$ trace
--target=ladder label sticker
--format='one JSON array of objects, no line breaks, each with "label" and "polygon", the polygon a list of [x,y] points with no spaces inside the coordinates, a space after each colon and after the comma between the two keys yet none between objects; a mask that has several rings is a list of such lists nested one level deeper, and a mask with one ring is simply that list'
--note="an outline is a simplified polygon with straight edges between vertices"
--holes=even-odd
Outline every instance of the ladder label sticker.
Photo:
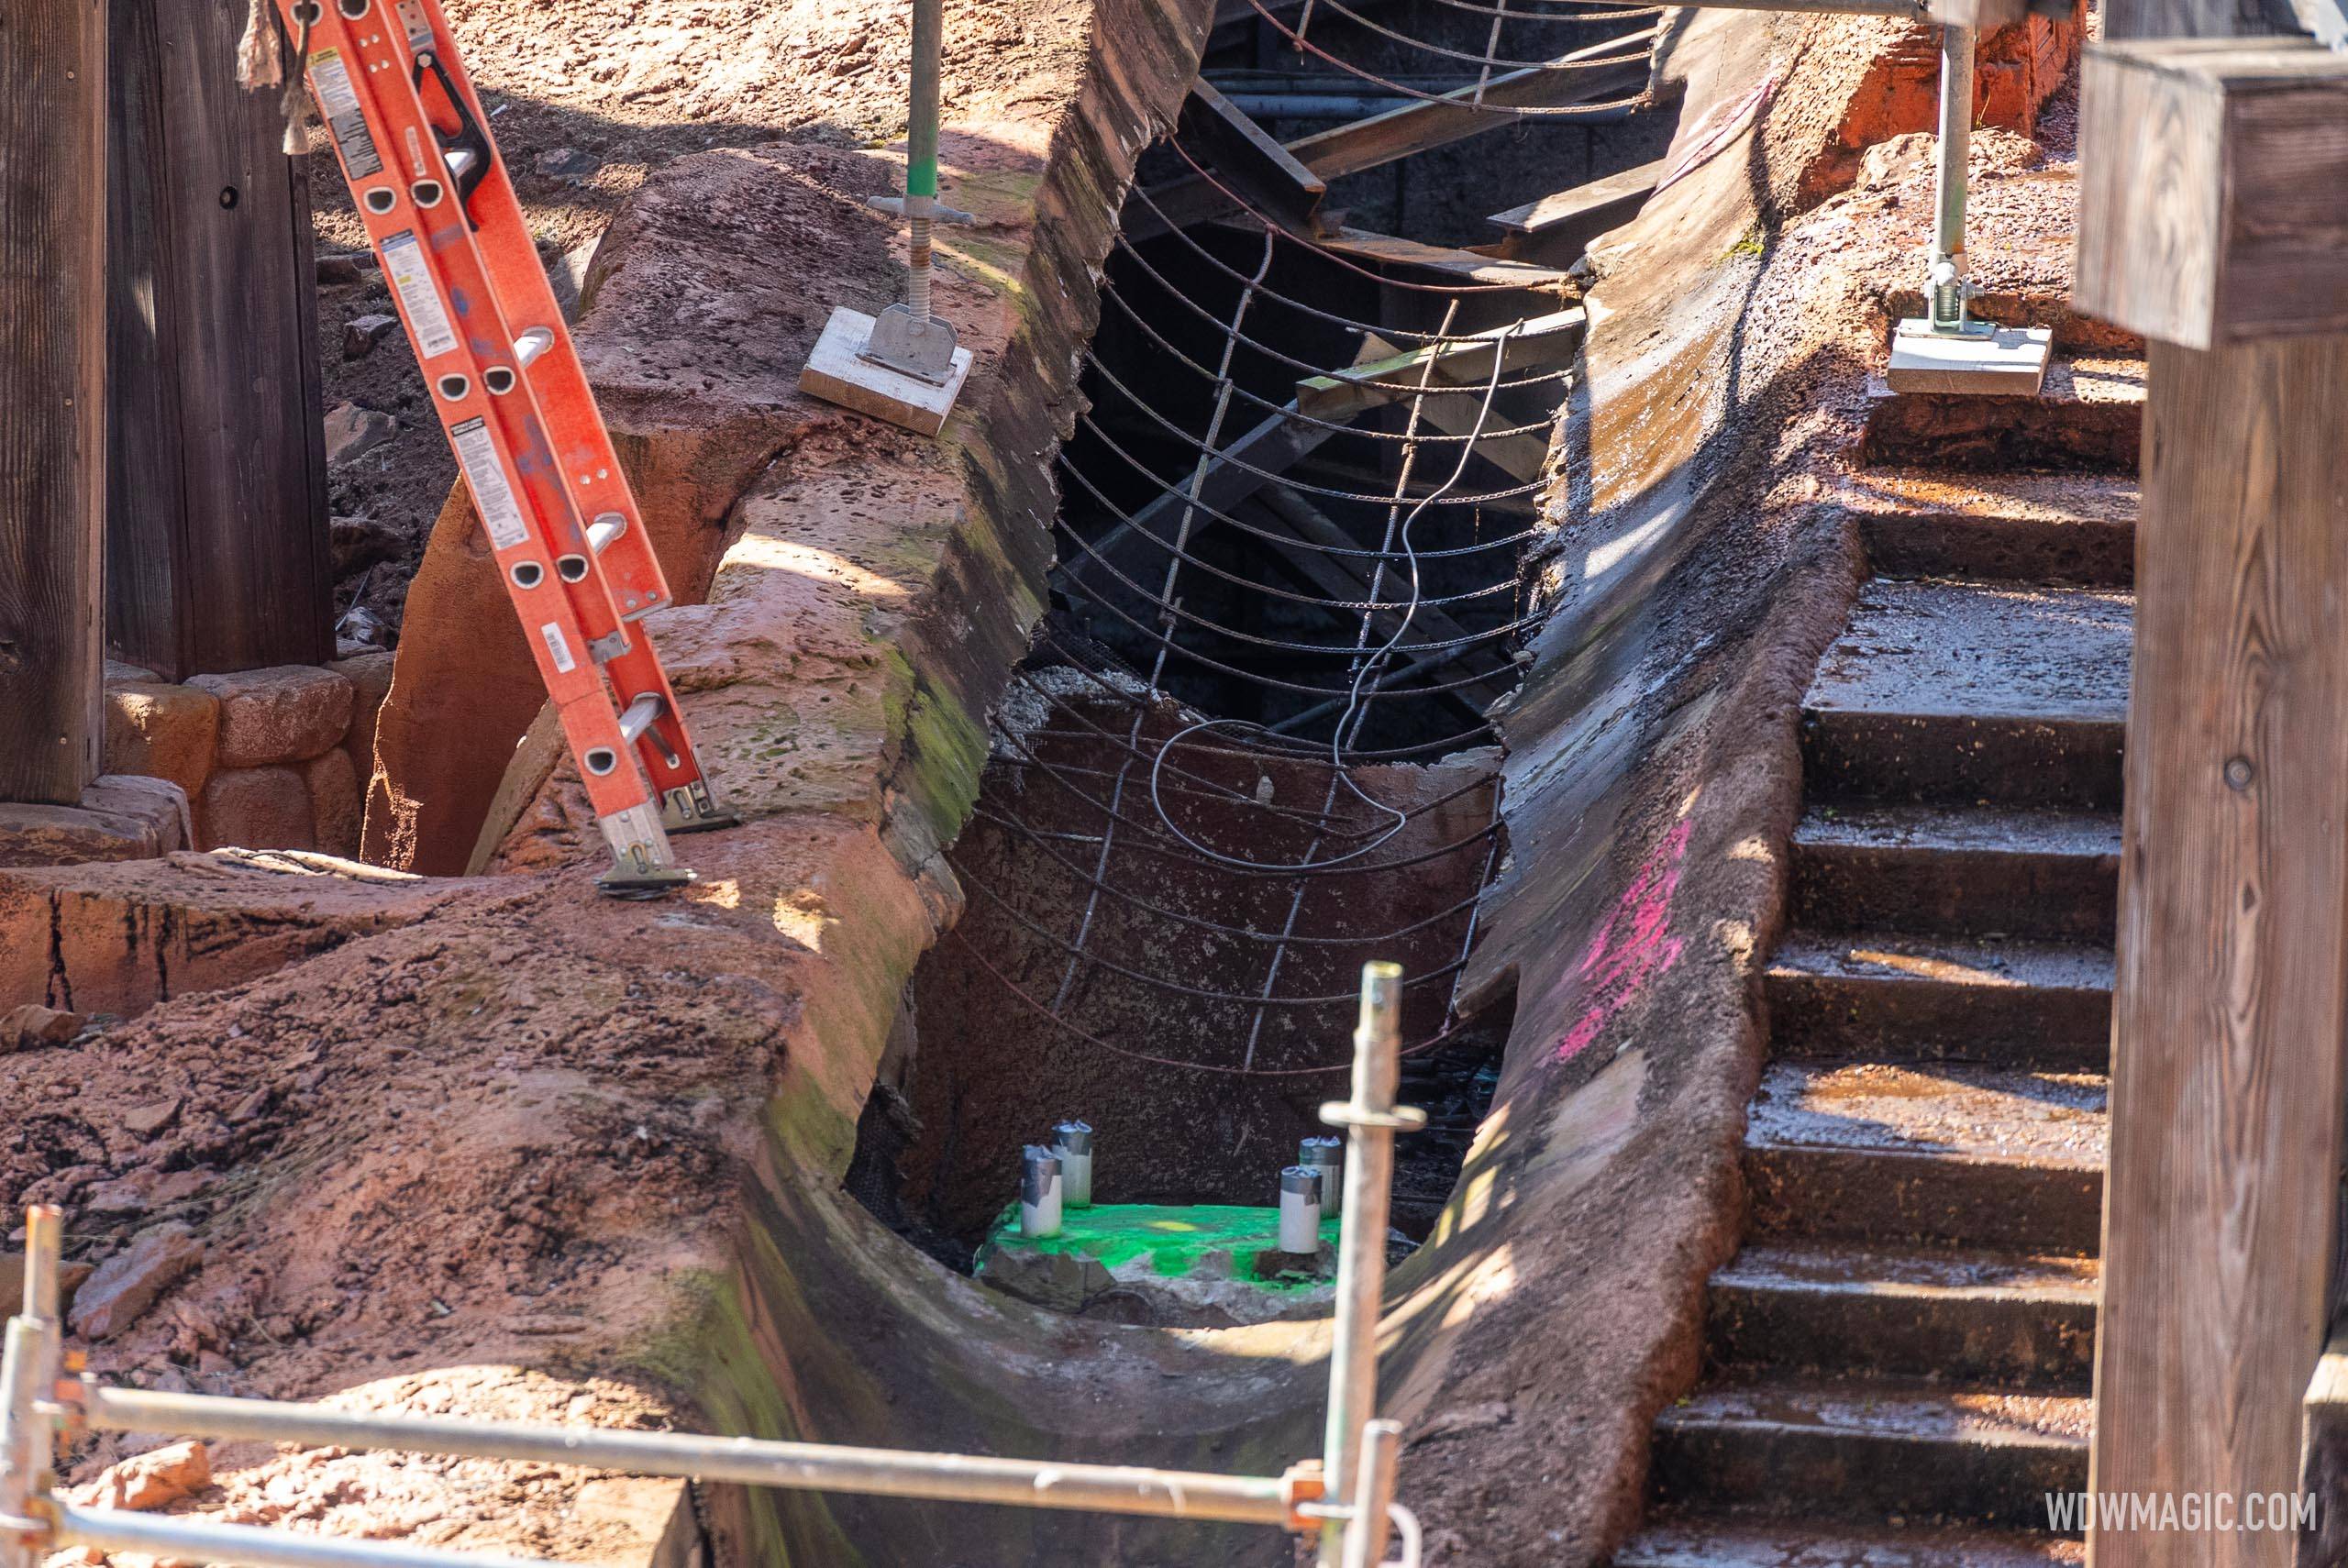
[{"label": "ladder label sticker", "polygon": [[561,630],[557,624],[549,622],[542,624],[539,630],[556,668],[560,673],[570,673],[575,667],[575,659]]},{"label": "ladder label sticker", "polygon": [[312,82],[324,117],[328,124],[350,178],[355,180],[381,173],[382,167],[349,72],[338,50],[329,49],[314,51],[310,68]]},{"label": "ladder label sticker", "polygon": [[415,233],[404,231],[383,240],[381,248],[384,265],[415,338],[422,357],[429,359],[457,348],[458,340],[426,262]]},{"label": "ladder label sticker", "polygon": [[482,420],[475,419],[451,428],[449,435],[487,532],[495,548],[501,551],[524,542],[528,534],[522,511]]}]

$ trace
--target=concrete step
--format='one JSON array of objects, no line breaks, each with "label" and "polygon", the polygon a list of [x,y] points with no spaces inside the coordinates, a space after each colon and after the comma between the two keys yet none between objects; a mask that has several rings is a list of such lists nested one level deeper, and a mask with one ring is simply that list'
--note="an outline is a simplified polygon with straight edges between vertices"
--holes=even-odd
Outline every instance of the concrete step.
[{"label": "concrete step", "polygon": [[1668,1504],[1803,1518],[1958,1520],[2020,1531],[2045,1527],[2044,1495],[2084,1489],[2092,1402],[2088,1398],[1898,1384],[1830,1384],[1773,1379],[1710,1385],[1658,1418],[1652,1466],[1656,1494]]},{"label": "concrete step", "polygon": [[1709,1282],[1707,1353],[1715,1365],[1735,1372],[1805,1373],[1844,1376],[1934,1378],[2050,1393],[2086,1395],[2091,1390],[2098,1265],[2089,1258],[1958,1251],[1887,1250],[1844,1243],[1758,1242],[1746,1247]]},{"label": "concrete step", "polygon": [[2139,488],[2133,473],[1967,473],[1917,470],[1864,471],[1845,482],[1840,499],[1859,523],[1873,571],[1893,578],[1953,578],[2120,589],[2132,585]]},{"label": "concrete step", "polygon": [[1884,935],[1835,936],[1796,931],[1781,941],[1765,977],[1772,1051],[1780,1058],[1960,1061],[2055,1072],[2104,1072],[2108,1066],[2113,957],[2110,949],[2087,944]]},{"label": "concrete step", "polygon": [[1909,804],[1839,806],[1813,805],[1797,824],[1791,842],[1791,918],[1797,926],[1829,932],[1897,932],[2110,944],[2115,930],[2121,826],[2118,815],[2029,808],[1991,810]]},{"label": "concrete step", "polygon": [[2103,1164],[2106,1151],[2105,1080],[2090,1075],[2059,1075],[1959,1065],[1923,1066],[1783,1061],[1769,1065],[1748,1112],[1744,1164],[1750,1203],[1750,1234],[1778,1238],[2091,1254],[2099,1249]]},{"label": "concrete step", "polygon": [[1811,798],[1997,803],[2117,811],[2133,620],[2131,596],[2111,591],[2032,588],[1948,580],[1904,581],[1878,579],[1866,584],[1849,625],[1821,661],[1802,706],[1803,775]]},{"label": "concrete step", "polygon": [[1947,470],[2050,469],[2132,472],[2138,468],[2145,368],[2140,359],[2079,357],[2057,359],[2050,366],[2039,397],[1893,392],[1878,379],[1872,382],[1861,457],[1866,464]]},{"label": "concrete step", "polygon": [[1612,1557],[1613,1568],[2075,1568],[2086,1561],[2083,1542],[2027,1529],[2010,1532],[1963,1527],[1916,1525],[1905,1528],[1844,1522],[1822,1523],[1771,1518],[1664,1509]]}]

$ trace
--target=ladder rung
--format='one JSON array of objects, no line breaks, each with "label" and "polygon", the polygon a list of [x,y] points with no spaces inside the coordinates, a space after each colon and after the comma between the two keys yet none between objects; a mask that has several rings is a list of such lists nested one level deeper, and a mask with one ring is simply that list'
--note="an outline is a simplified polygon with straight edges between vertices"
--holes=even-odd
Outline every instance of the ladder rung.
[{"label": "ladder rung", "polygon": [[[602,886],[630,896],[665,890],[691,878],[670,859],[662,812],[677,801],[682,825],[707,826],[724,820],[651,643],[625,624],[672,602],[648,536],[636,526],[627,480],[570,339],[523,214],[506,181],[483,179],[498,162],[487,118],[449,44],[441,0],[378,0],[398,13],[395,28],[369,20],[370,0],[276,0],[281,18],[313,39],[305,73],[328,123],[362,223],[395,282],[403,318],[537,668],[556,709],[616,867]],[[451,142],[450,114],[465,127]]]},{"label": "ladder rung", "polygon": [[661,716],[665,704],[658,692],[647,692],[635,699],[621,715],[620,726],[623,738],[632,745]]}]

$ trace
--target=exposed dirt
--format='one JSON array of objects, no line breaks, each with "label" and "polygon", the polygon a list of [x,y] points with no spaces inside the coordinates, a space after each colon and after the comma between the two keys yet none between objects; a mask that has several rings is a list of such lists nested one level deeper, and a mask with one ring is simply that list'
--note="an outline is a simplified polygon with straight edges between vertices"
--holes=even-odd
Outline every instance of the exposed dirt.
[{"label": "exposed dirt", "polygon": [[[694,0],[585,0],[556,6],[519,0],[447,0],[446,10],[540,252],[562,295],[566,271],[574,283],[608,221],[650,171],[685,154],[782,139],[846,149],[884,146],[903,135],[908,83],[909,12],[880,0],[799,0],[735,8]],[[427,400],[405,335],[395,327],[361,359],[344,358],[345,326],[355,317],[394,311],[379,274],[329,264],[319,290],[319,349],[328,410],[346,402],[394,415],[401,428],[393,441],[330,470],[330,512],[379,523],[388,531],[388,558],[338,574],[337,613],[361,603],[395,636],[426,541],[456,478],[455,464]],[[980,120],[1040,103],[1085,42],[1061,8],[1035,0],[947,0],[942,104],[947,120]],[[314,126],[306,161],[320,255],[364,257],[367,247],[327,137]]]}]

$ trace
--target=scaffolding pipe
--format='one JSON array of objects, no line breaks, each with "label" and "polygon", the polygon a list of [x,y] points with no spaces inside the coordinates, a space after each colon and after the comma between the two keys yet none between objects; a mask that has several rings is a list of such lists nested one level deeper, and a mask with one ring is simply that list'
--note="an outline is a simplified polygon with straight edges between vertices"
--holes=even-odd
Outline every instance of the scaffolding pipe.
[{"label": "scaffolding pipe", "polygon": [[80,1546],[100,1551],[143,1553],[160,1560],[238,1565],[242,1568],[554,1568],[546,1560],[513,1558],[471,1551],[430,1549],[368,1540],[301,1534],[283,1529],[201,1522],[179,1516],[157,1516],[116,1509],[89,1510],[52,1502],[43,1509],[52,1531],[45,1544],[51,1548]]},{"label": "scaffolding pipe", "polygon": [[1346,1537],[1342,1568],[1377,1568],[1384,1557],[1390,1512],[1393,1505],[1402,1431],[1401,1423],[1389,1419],[1367,1421],[1362,1431],[1362,1482]]},{"label": "scaffolding pipe", "polygon": [[1319,1568],[1343,1568],[1349,1535],[1370,1530],[1382,1542],[1386,1521],[1384,1505],[1375,1499],[1376,1478],[1360,1465],[1362,1429],[1376,1408],[1377,1333],[1381,1304],[1395,1132],[1423,1126],[1424,1113],[1394,1104],[1400,1078],[1401,965],[1373,960],[1363,968],[1351,1099],[1322,1106],[1322,1121],[1348,1130],[1324,1463],[1330,1497],[1347,1506],[1350,1520],[1324,1523],[1319,1544]]},{"label": "scaffolding pipe", "polygon": [[681,1434],[331,1411],[305,1404],[90,1386],[81,1392],[85,1423],[94,1430],[426,1452],[497,1460],[602,1467],[631,1473],[763,1486],[1282,1526],[1290,1519],[1291,1485],[1282,1479]]}]

